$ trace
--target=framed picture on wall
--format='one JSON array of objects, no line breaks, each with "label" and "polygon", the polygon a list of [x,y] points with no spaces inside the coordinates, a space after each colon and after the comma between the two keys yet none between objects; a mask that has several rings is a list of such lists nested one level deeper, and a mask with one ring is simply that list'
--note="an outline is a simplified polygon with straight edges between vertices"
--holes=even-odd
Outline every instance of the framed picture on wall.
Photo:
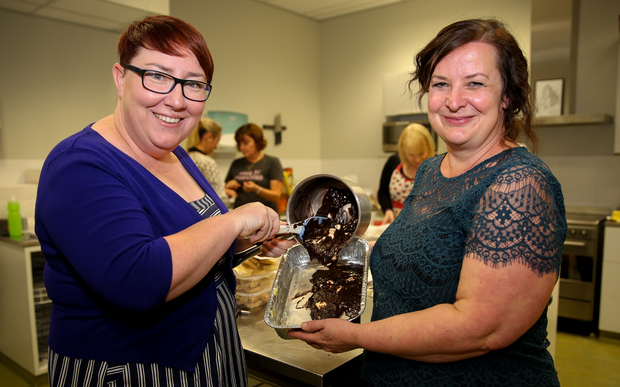
[{"label": "framed picture on wall", "polygon": [[556,79],[551,79],[539,80],[535,82],[535,89],[537,116],[557,116],[562,114],[563,106],[563,98],[564,78],[558,78]]}]

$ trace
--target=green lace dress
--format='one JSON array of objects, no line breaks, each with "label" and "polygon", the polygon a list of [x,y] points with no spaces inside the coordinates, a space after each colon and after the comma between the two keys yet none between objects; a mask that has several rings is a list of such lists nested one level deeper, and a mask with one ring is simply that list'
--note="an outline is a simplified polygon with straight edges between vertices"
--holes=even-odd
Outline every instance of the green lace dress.
[{"label": "green lace dress", "polygon": [[[507,150],[483,162],[464,174],[453,178],[445,178],[440,171],[443,155],[427,160],[418,170],[415,184],[400,214],[377,241],[370,259],[370,266],[374,281],[373,321],[404,313],[425,309],[441,303],[454,303],[463,260],[469,253],[500,271],[509,264],[523,264],[539,275],[559,272],[563,243],[566,236],[565,209],[560,185],[546,165],[526,149],[520,147]],[[466,360],[444,363],[424,363],[368,351],[364,352],[363,377],[373,386],[559,386],[553,360],[547,349],[547,309],[537,321],[522,337],[508,347]]]}]

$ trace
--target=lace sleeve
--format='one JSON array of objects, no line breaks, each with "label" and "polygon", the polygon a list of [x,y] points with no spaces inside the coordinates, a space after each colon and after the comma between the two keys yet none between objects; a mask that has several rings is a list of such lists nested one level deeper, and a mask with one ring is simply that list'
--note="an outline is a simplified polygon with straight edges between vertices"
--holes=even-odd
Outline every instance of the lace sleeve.
[{"label": "lace sleeve", "polygon": [[472,227],[465,248],[465,256],[475,258],[495,267],[503,267],[516,261],[529,267],[540,276],[547,273],[558,272],[560,267],[563,243],[566,236],[566,227],[562,196],[559,184],[552,176],[537,168],[529,166],[514,168],[502,173],[482,196],[473,215]]}]

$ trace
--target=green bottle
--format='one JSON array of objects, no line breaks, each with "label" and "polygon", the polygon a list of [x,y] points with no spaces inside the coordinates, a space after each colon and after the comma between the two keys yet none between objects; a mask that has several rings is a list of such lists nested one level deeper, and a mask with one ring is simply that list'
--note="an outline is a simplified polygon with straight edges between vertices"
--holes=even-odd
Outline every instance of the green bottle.
[{"label": "green bottle", "polygon": [[19,202],[13,197],[8,203],[8,221],[9,237],[17,239],[21,239],[22,235],[22,221],[21,216],[19,211],[20,209]]}]

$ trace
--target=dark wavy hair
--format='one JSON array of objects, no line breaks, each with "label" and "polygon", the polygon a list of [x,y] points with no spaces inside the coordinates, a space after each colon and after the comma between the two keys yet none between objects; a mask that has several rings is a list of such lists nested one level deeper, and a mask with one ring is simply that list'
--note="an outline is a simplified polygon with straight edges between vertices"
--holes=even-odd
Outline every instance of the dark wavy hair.
[{"label": "dark wavy hair", "polygon": [[267,142],[263,134],[263,130],[257,125],[253,123],[248,123],[238,128],[235,133],[235,139],[237,143],[237,147],[239,150],[239,143],[243,135],[247,135],[255,141],[257,150],[261,151],[266,148]]},{"label": "dark wavy hair", "polygon": [[202,35],[192,26],[184,21],[174,17],[162,15],[149,16],[140,21],[135,21],[124,31],[119,40],[118,47],[119,60],[121,65],[128,63],[136,54],[139,47],[157,51],[170,55],[179,56],[184,56],[188,51],[194,54],[205,74],[207,83],[211,83],[214,69],[213,61],[210,52]]},{"label": "dark wavy hair", "polygon": [[529,140],[533,153],[538,151],[538,137],[533,129],[534,106],[532,92],[529,82],[528,63],[516,40],[503,23],[493,18],[489,19],[473,19],[458,21],[442,29],[415,57],[416,70],[412,74],[412,78],[408,84],[409,90],[413,89],[412,84],[419,83],[419,89],[417,93],[419,105],[425,94],[429,92],[432,75],[438,63],[447,55],[454,50],[468,43],[475,42],[483,42],[495,47],[497,54],[497,66],[501,75],[503,86],[502,95],[506,98],[508,105],[503,114],[504,124],[504,140],[516,141],[521,134],[525,135]]}]

